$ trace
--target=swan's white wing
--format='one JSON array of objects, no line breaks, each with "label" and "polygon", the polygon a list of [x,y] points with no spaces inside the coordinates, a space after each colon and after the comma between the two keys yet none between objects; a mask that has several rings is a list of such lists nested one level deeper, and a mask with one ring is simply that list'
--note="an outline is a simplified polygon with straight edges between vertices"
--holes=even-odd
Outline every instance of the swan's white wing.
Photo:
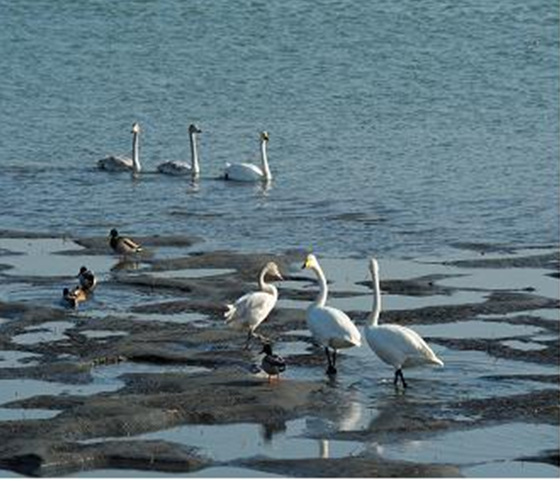
[{"label": "swan's white wing", "polygon": [[116,156],[109,156],[105,158],[98,161],[98,167],[103,170],[112,171],[123,171],[132,170],[133,166],[132,159],[126,157]]},{"label": "swan's white wing", "polygon": [[373,351],[385,362],[392,365],[396,368],[407,367],[430,363],[443,365],[427,344],[416,332],[409,328],[403,326],[393,325],[381,325],[383,326],[371,327],[366,330],[366,338]]},{"label": "swan's white wing", "polygon": [[307,311],[307,321],[308,327],[318,342],[325,346],[329,346],[335,348],[346,348],[361,345],[361,334],[349,317],[344,312],[328,306],[324,307],[311,306]]},{"label": "swan's white wing", "polygon": [[235,302],[229,312],[226,318],[226,322],[231,322],[241,327],[247,327],[256,328],[268,315],[274,307],[276,303],[276,297],[271,294],[264,292],[253,292],[244,295]]},{"label": "swan's white wing", "polygon": [[405,367],[428,363],[435,364],[443,366],[444,364],[435,354],[431,348],[421,336],[413,330],[404,326],[396,326],[403,329],[411,345],[413,346],[414,352],[409,352],[404,364]]},{"label": "swan's white wing", "polygon": [[157,169],[161,173],[169,175],[185,175],[193,173],[191,167],[188,163],[179,161],[167,161],[158,165]]},{"label": "swan's white wing", "polygon": [[248,182],[261,180],[264,179],[264,174],[262,170],[255,165],[247,163],[239,163],[237,164],[226,164],[225,171],[225,177],[227,180],[244,181]]}]

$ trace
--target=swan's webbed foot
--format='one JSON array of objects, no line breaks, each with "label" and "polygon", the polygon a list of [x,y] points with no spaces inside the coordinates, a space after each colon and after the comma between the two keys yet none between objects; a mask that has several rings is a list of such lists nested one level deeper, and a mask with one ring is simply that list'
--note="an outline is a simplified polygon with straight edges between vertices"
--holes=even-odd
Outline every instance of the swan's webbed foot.
[{"label": "swan's webbed foot", "polygon": [[334,376],[337,374],[337,370],[334,366],[330,364],[327,369],[326,372],[326,374],[330,376]]}]

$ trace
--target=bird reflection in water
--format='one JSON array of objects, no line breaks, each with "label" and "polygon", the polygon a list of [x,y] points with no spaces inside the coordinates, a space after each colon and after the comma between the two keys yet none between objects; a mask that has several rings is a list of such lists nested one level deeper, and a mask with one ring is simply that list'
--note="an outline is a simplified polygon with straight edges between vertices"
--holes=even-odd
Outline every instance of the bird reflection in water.
[{"label": "bird reflection in water", "polygon": [[263,440],[267,443],[270,443],[273,439],[273,437],[281,433],[285,432],[287,428],[284,420],[272,420],[261,425],[261,432]]}]

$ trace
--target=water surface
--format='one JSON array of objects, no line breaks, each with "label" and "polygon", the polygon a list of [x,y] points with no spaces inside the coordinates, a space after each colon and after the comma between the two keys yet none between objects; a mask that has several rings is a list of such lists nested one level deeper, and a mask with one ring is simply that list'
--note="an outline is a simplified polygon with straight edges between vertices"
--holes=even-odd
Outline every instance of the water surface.
[{"label": "water surface", "polygon": [[[437,1],[359,2],[350,6],[334,0],[297,0],[287,4],[244,1],[208,5],[204,0],[80,4],[1,0],[0,43],[4,46],[0,69],[3,80],[0,139],[2,209],[0,223],[5,228],[65,233],[71,236],[105,234],[113,225],[137,234],[182,233],[202,235],[212,247],[258,250],[311,247],[321,253],[348,255],[442,253],[454,242],[549,243],[558,241],[558,4],[544,0],[467,4]],[[269,158],[275,178],[270,188],[236,186],[215,180],[226,161],[258,160],[258,134],[262,129],[270,132]],[[203,131],[200,141],[202,177],[195,186],[189,180],[150,175],[161,160],[189,158],[186,131],[189,122],[198,122]],[[106,154],[130,152],[130,127],[135,120],[142,124],[141,159],[146,173],[134,182],[128,174],[108,174],[95,170],[95,162]]]}]

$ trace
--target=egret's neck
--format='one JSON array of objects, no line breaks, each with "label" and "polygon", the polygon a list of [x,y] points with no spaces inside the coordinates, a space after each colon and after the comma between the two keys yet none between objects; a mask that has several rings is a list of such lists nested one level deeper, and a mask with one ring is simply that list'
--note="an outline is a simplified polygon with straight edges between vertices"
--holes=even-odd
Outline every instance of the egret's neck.
[{"label": "egret's neck", "polygon": [[367,321],[368,326],[373,326],[373,327],[377,326],[380,313],[381,309],[381,296],[378,275],[374,274],[372,277],[373,291],[373,302],[372,311],[368,318],[368,323]]},{"label": "egret's neck", "polygon": [[271,180],[272,176],[269,168],[267,156],[267,141],[265,140],[261,140],[261,156],[262,166],[263,172],[265,176],[265,180]]},{"label": "egret's neck", "polygon": [[276,297],[278,296],[278,292],[276,287],[273,285],[269,283],[265,282],[265,276],[267,272],[268,271],[264,270],[260,272],[259,281],[259,287],[261,291],[271,294]]},{"label": "egret's neck", "polygon": [[317,275],[319,283],[319,293],[314,304],[319,307],[324,307],[326,303],[328,293],[327,282],[324,274],[320,266],[313,267],[313,269]]},{"label": "egret's neck", "polygon": [[190,135],[191,160],[192,171],[192,175],[194,176],[198,175],[200,171],[198,155],[197,141],[197,137],[195,132],[191,132]]},{"label": "egret's neck", "polygon": [[141,166],[139,160],[139,134],[136,132],[133,133],[132,147],[132,151],[133,173],[137,173],[141,171]]}]

